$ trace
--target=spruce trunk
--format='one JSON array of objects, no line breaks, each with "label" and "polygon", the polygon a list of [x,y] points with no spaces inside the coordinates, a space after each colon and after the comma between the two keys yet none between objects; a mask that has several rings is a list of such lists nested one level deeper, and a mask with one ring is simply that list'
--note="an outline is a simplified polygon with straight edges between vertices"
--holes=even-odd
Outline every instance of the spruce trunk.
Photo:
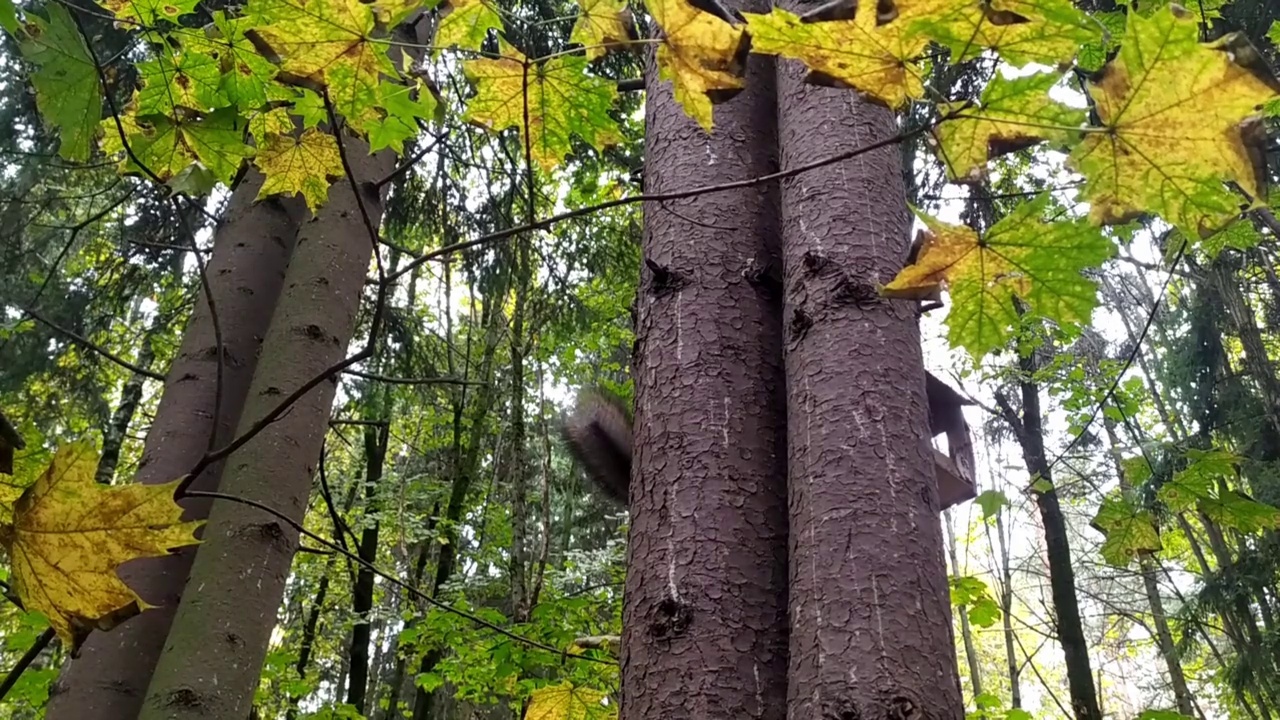
[{"label": "spruce trunk", "polygon": [[[637,308],[635,459],[630,488],[631,520],[623,616],[621,720],[694,717],[706,720],[784,719],[786,658],[786,524],[780,321],[775,188],[770,184],[645,206],[642,273]],[[655,194],[770,174],[776,167],[773,61],[766,57],[749,57],[745,91],[714,109],[715,129],[708,135],[676,104],[670,81],[661,80],[651,52],[646,63],[645,191]],[[738,10],[765,11],[763,4],[737,3]]]},{"label": "spruce trunk", "polygon": [[[877,287],[893,278],[906,258],[909,225],[899,147],[891,145],[842,162],[782,180],[782,228],[785,286],[791,628],[788,691],[788,720],[917,718],[958,720],[964,716],[954,645],[921,350],[914,303],[880,298]],[[779,134],[783,171],[890,138],[897,132],[893,114],[849,90],[807,86],[799,63],[778,61]]]}]

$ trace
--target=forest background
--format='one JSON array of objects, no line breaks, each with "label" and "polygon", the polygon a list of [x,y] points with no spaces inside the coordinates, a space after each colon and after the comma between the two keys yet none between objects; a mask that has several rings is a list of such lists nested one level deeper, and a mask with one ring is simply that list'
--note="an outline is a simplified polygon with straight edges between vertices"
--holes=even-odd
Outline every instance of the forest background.
[{"label": "forest background", "polygon": [[[613,712],[615,692],[627,515],[590,491],[557,441],[557,427],[574,390],[597,382],[629,394],[644,177],[645,44],[653,44],[682,109],[705,133],[739,79],[742,46],[799,60],[897,110],[904,184],[931,243],[887,293],[916,298],[943,286],[949,305],[922,318],[926,366],[970,396],[979,498],[943,514],[963,694],[972,717],[1244,717],[1265,720],[1280,711],[1280,286],[1273,216],[1260,189],[1278,172],[1274,158],[1276,7],[1250,0],[1175,8],[1165,3],[898,3],[896,17],[800,23],[783,11],[733,18],[707,3],[514,2],[209,4],[71,1],[0,6],[3,241],[0,245],[0,467],[6,604],[1,610],[4,715],[43,717],[98,690],[63,668],[74,645],[104,641],[162,609],[109,629],[136,610],[115,569],[147,600],[163,599],[163,574],[145,564],[191,537],[170,499],[208,503],[212,470],[230,469],[217,491],[295,513],[305,529],[300,548],[267,542],[284,599],[265,608],[236,605],[256,578],[234,551],[208,612],[264,618],[266,662],[194,669],[253,676],[245,717],[276,718],[582,717]],[[248,436],[299,433],[320,417],[315,461],[283,451],[236,458]],[[257,359],[251,342],[272,334],[271,280],[309,332]],[[1079,617],[1062,619],[1050,580],[1054,543],[1067,539]],[[316,265],[350,270],[332,294],[288,284],[302,264],[294,240]],[[190,422],[231,412],[188,388],[241,389],[241,421]],[[1084,152],[1104,134],[1144,157],[1093,164]],[[1096,708],[1084,708],[1068,674],[1072,652],[1084,653]],[[668,36],[630,48],[634,18],[653,18]],[[880,51],[842,59],[841,45],[865,35]],[[147,512],[137,526],[113,499]],[[374,260],[340,245],[353,236]],[[190,665],[180,642],[164,651]]]}]

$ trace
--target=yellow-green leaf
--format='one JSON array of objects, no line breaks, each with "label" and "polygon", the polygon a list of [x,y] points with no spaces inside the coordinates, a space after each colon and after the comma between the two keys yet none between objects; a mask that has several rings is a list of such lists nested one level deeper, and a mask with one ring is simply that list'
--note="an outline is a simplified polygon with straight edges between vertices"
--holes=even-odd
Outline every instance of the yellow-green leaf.
[{"label": "yellow-green leaf", "polygon": [[1107,563],[1116,567],[1126,567],[1139,552],[1159,552],[1162,547],[1154,516],[1151,511],[1138,506],[1116,493],[1104,498],[1093,520],[1093,525],[1103,532],[1106,538],[1099,552]]},{"label": "yellow-green leaf", "polygon": [[101,5],[112,12],[117,18],[131,25],[136,23],[146,27],[155,26],[160,19],[175,23],[184,15],[194,12],[199,0],[99,0]]},{"label": "yellow-green leaf", "polygon": [[988,3],[972,0],[922,17],[911,24],[910,32],[923,34],[945,45],[951,50],[953,63],[974,59],[988,48],[996,50],[1004,60],[1018,66],[1035,63],[1053,66],[1070,62],[1083,45],[1096,40],[1100,34],[1096,26],[1079,10],[1067,0],[993,0]]},{"label": "yellow-green leaf", "polygon": [[36,91],[37,107],[45,121],[60,131],[59,155],[68,160],[81,161],[88,158],[93,136],[102,113],[99,80],[95,64],[68,10],[60,4],[53,3],[46,6],[47,20],[33,13],[20,46],[22,54],[37,67],[29,76]]},{"label": "yellow-green leaf", "polygon": [[327,83],[332,82],[334,72],[346,72],[358,78],[361,84],[375,86],[381,73],[393,78],[399,75],[386,53],[387,40],[374,40],[375,18],[372,6],[356,0],[256,0],[248,6],[248,17],[263,25],[256,30],[261,38],[278,57],[280,69],[299,76],[320,79]]},{"label": "yellow-green leaf", "polygon": [[745,69],[745,59],[751,40],[744,29],[710,13],[698,9],[685,0],[646,0],[645,5],[665,36],[656,53],[660,79],[672,81],[675,98],[687,114],[708,131],[713,127],[712,108],[714,102],[730,96],[744,86],[742,76]]},{"label": "yellow-green leaf", "polygon": [[1041,73],[1010,80],[998,74],[984,90],[979,104],[970,108],[961,103],[950,103],[940,106],[940,112],[945,119],[933,130],[939,145],[939,155],[952,181],[973,181],[984,179],[986,162],[998,155],[1049,140],[1064,141],[1077,134],[1085,119],[1085,111],[1070,108],[1052,100],[1047,93],[1061,76],[1055,73]]},{"label": "yellow-green leaf", "polygon": [[570,42],[581,44],[585,49],[586,58],[593,60],[604,55],[609,51],[631,42],[634,32],[632,14],[623,0],[581,0],[579,14],[570,36]]},{"label": "yellow-green leaf", "polygon": [[265,146],[259,149],[255,158],[255,165],[263,172],[265,179],[257,198],[278,194],[301,194],[313,212],[323,204],[327,196],[331,178],[341,177],[344,172],[336,140],[331,135],[309,128],[296,139],[287,135],[269,135]]},{"label": "yellow-green leaf", "polygon": [[526,716],[527,720],[586,720],[613,716],[617,711],[603,705],[601,701],[606,697],[605,693],[591,688],[577,687],[567,681],[558,685],[540,688],[532,692]]},{"label": "yellow-green leaf", "polygon": [[1113,251],[1112,243],[1086,221],[1065,219],[1047,223],[1043,218],[1051,196],[1046,193],[1020,205],[981,236],[969,227],[947,224],[926,215],[919,214],[931,232],[915,263],[906,267],[883,290],[887,296],[910,296],[922,289],[947,285],[952,305],[946,320],[952,345],[963,347],[976,359],[1005,344],[1018,320],[1013,298],[1017,297],[1035,312],[1057,323],[1086,322],[1096,302],[1096,286],[1081,271],[1101,264]]},{"label": "yellow-green leaf", "polygon": [[1131,14],[1120,52],[1103,70],[1100,79],[1088,86],[1103,126],[1087,134],[1070,159],[1071,165],[1085,176],[1084,198],[1091,204],[1090,219],[1099,224],[1120,224],[1147,212],[1158,214],[1194,238],[1205,238],[1232,220],[1251,201],[1230,191],[1224,183],[1234,182],[1253,200],[1262,193],[1251,155],[1245,121],[1260,114],[1262,106],[1276,95],[1264,79],[1234,61],[1228,42],[1241,42],[1239,37],[1213,45],[1198,43],[1199,28],[1194,20],[1166,9],[1148,18]]},{"label": "yellow-green leaf", "polygon": [[65,644],[74,651],[90,629],[106,629],[148,607],[116,574],[116,569],[127,560],[166,555],[170,550],[197,542],[192,534],[202,523],[181,521],[182,509],[173,500],[177,484],[104,486],[93,481],[98,457],[88,443],[72,443],[60,449],[46,471],[16,503],[12,525],[0,526],[0,538],[11,559],[13,588],[28,610],[44,613]]},{"label": "yellow-green leaf", "polygon": [[854,17],[837,16],[833,19],[805,18],[776,7],[767,15],[745,13],[754,51],[798,59],[811,69],[875,97],[891,108],[901,108],[910,99],[923,97],[923,71],[917,61],[930,40],[927,34],[913,29],[917,20],[951,13],[974,4],[968,0],[906,0],[889,5],[897,14],[891,21],[882,22],[881,5],[871,2],[857,3]]},{"label": "yellow-green leaf", "polygon": [[523,138],[529,143],[532,158],[545,169],[552,169],[571,149],[571,136],[576,135],[597,149],[616,142],[620,137],[615,123],[608,113],[616,97],[616,87],[612,82],[586,74],[587,59],[583,56],[559,55],[543,63],[529,63],[522,54],[503,41],[500,45],[501,58],[472,60],[464,63],[464,71],[477,88],[477,94],[469,102],[465,118],[495,132],[514,126],[520,129]]},{"label": "yellow-green leaf", "polygon": [[[500,31],[504,28],[496,11],[483,0],[448,0],[437,30],[434,43],[435,47],[434,54],[438,56],[441,50],[455,48],[467,51],[478,51],[490,29]],[[504,55],[508,53],[499,51]]]}]

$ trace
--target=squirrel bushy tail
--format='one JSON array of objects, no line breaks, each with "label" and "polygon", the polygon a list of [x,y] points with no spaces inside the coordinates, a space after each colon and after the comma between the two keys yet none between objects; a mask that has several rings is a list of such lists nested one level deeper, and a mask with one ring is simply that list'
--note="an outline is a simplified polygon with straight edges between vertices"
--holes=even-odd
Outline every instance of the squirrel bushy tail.
[{"label": "squirrel bushy tail", "polygon": [[571,454],[584,468],[588,476],[604,495],[626,507],[628,500],[633,448],[631,415],[624,400],[611,391],[597,388],[580,393],[574,412],[563,427],[564,440]]}]

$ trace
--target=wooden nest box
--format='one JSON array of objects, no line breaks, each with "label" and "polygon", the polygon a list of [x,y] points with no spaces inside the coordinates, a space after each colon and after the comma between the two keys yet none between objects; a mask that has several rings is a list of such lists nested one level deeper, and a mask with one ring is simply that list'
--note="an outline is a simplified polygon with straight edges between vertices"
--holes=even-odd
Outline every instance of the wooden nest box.
[{"label": "wooden nest box", "polygon": [[932,436],[946,435],[949,453],[945,454],[933,446],[934,458],[940,509],[944,510],[954,505],[974,498],[976,494],[974,475],[975,464],[971,437],[962,412],[963,406],[973,403],[926,370],[926,387]]}]

